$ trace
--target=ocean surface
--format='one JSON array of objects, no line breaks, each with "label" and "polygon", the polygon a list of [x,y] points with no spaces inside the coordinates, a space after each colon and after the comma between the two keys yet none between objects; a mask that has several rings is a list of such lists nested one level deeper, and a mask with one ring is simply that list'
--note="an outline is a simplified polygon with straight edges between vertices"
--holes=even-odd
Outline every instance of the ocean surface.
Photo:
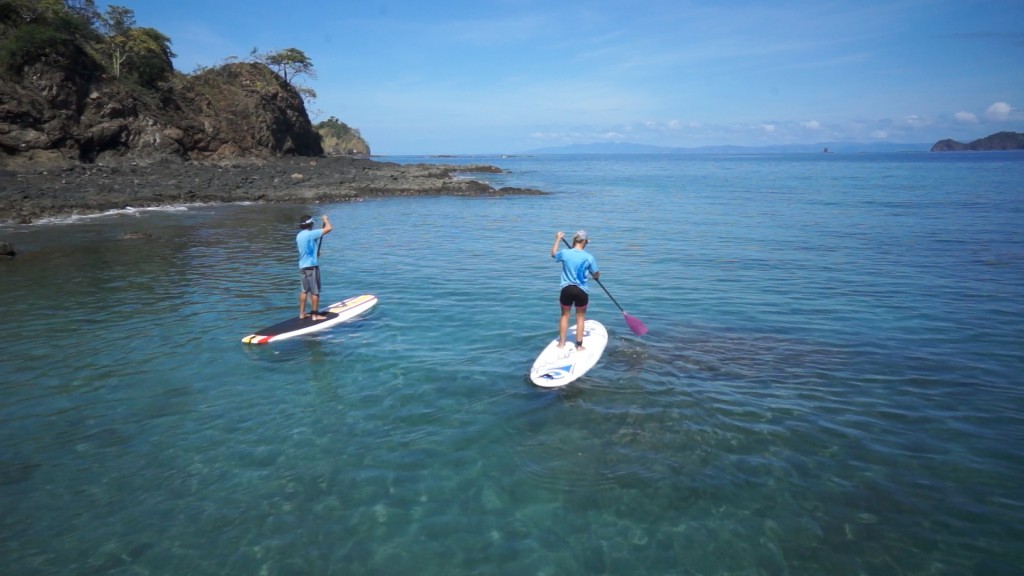
[{"label": "ocean surface", "polygon": [[[5,574],[418,575],[1020,575],[1024,569],[1024,153],[908,153],[883,155],[406,157],[399,162],[491,163],[508,172],[477,177],[494,185],[540,188],[551,195],[495,198],[404,198],[309,206],[264,205],[188,206],[0,227],[20,255],[0,264],[0,564]],[[559,267],[548,256],[557,231],[588,230],[606,289],[651,332],[635,337],[612,301],[594,285],[589,314],[611,332],[604,358],[586,377],[560,390],[536,389],[526,379],[530,365],[557,330]],[[377,294],[380,305],[358,320],[314,336],[263,346],[242,345],[241,337],[297,313],[296,221],[304,213],[329,214],[337,230],[323,241],[324,304],[362,293]]]}]

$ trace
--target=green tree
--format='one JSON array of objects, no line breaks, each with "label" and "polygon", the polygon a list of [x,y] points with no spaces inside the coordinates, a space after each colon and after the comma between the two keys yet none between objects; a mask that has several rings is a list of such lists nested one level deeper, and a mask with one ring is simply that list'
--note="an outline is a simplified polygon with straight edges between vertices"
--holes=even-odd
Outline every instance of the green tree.
[{"label": "green tree", "polygon": [[115,78],[121,78],[123,65],[129,56],[131,48],[131,40],[128,33],[135,27],[135,20],[134,11],[129,8],[115,5],[109,5],[105,14],[101,16],[101,23],[107,37],[110,56],[111,69]]},{"label": "green tree", "polygon": [[332,115],[326,120],[317,124],[315,127],[320,133],[326,136],[331,136],[337,138],[342,138],[354,134],[358,136],[358,130],[354,130],[345,123]]},{"label": "green tree", "polygon": [[106,13],[101,16],[101,22],[106,31],[108,36],[119,36],[124,35],[136,26],[135,14],[133,10],[126,7],[114,5],[108,5]]},{"label": "green tree", "polygon": [[135,28],[129,32],[132,49],[130,60],[132,64],[131,75],[141,84],[145,86],[152,86],[168,77],[173,71],[173,64],[172,59],[176,56],[170,48],[171,41],[169,37],[154,28]]},{"label": "green tree", "polygon": [[0,21],[13,27],[18,27],[22,25],[47,23],[60,14],[65,8],[63,0],[0,0]]},{"label": "green tree", "polygon": [[130,71],[130,76],[143,85],[150,86],[169,75],[173,70],[173,64],[171,60],[175,55],[170,48],[171,39],[154,28],[140,28],[136,24],[134,11],[130,8],[109,4],[105,13],[98,18],[106,35],[111,69],[114,77],[120,79]]},{"label": "green tree", "polygon": [[262,62],[273,70],[288,83],[294,85],[294,79],[302,75],[315,80],[316,76],[312,61],[302,50],[295,48],[287,48],[282,50],[267,53],[257,56],[257,61]]},{"label": "green tree", "polygon": [[27,67],[40,62],[53,66],[90,72],[96,68],[96,64],[83,48],[96,40],[97,35],[86,19],[68,7],[63,0],[0,0],[0,69],[17,76]]},{"label": "green tree", "polygon": [[101,16],[99,11],[95,4],[95,0],[64,0],[66,7],[73,13],[77,15],[85,21],[90,26],[95,26],[100,22]]}]

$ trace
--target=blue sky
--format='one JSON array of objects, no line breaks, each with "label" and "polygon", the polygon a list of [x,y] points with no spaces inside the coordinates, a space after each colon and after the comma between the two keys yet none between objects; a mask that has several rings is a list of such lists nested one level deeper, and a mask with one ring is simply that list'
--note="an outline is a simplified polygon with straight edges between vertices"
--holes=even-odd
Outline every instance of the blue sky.
[{"label": "blue sky", "polygon": [[134,9],[138,25],[156,28],[172,38],[176,69],[188,73],[232,57],[245,58],[254,46],[263,52],[292,47],[302,49],[313,61],[318,77],[304,82],[319,95],[309,108],[315,122],[333,115],[362,132],[375,155],[509,153],[574,143],[623,142],[680,147],[729,144],[756,145],[836,141],[920,143],[949,138],[967,141],[1003,130],[1024,131],[1024,2],[1017,0],[865,0],[697,1],[675,0],[364,0],[359,2],[320,0],[124,0],[114,3]]}]

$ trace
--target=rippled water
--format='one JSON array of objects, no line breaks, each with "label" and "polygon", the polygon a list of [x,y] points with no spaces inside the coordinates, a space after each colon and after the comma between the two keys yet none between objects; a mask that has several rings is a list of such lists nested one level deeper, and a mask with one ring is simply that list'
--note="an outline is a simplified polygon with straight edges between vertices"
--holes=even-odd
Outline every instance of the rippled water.
[{"label": "rippled water", "polygon": [[[717,157],[664,156],[471,158],[508,168],[509,174],[487,176],[493,184],[542,188],[548,197],[392,199],[320,206],[339,230],[323,241],[325,301],[374,292],[381,303],[365,317],[318,336],[247,348],[239,338],[295,312],[294,222],[307,206],[199,206],[0,230],[21,254],[0,266],[4,329],[0,335],[0,562],[10,574],[947,574],[1010,575],[1024,572],[1024,187],[1024,156],[1012,153]],[[579,382],[554,392],[529,385],[530,363],[556,331],[558,269],[548,256],[555,230],[589,230],[607,289],[651,331],[637,339],[606,295],[595,292],[589,316],[608,326],[611,340],[601,363]],[[148,240],[119,239],[126,232],[147,232]]]}]

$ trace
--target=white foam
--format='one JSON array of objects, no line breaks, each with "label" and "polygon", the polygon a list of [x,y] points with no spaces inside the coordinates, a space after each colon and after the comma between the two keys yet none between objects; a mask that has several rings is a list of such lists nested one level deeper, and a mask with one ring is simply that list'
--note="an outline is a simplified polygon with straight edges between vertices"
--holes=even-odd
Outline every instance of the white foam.
[{"label": "white foam", "polygon": [[32,224],[68,224],[98,219],[131,216],[137,217],[152,212],[184,212],[194,208],[220,205],[216,203],[191,203],[137,208],[129,206],[121,209],[115,209],[97,213],[83,214],[75,214],[41,218],[32,222]]}]

